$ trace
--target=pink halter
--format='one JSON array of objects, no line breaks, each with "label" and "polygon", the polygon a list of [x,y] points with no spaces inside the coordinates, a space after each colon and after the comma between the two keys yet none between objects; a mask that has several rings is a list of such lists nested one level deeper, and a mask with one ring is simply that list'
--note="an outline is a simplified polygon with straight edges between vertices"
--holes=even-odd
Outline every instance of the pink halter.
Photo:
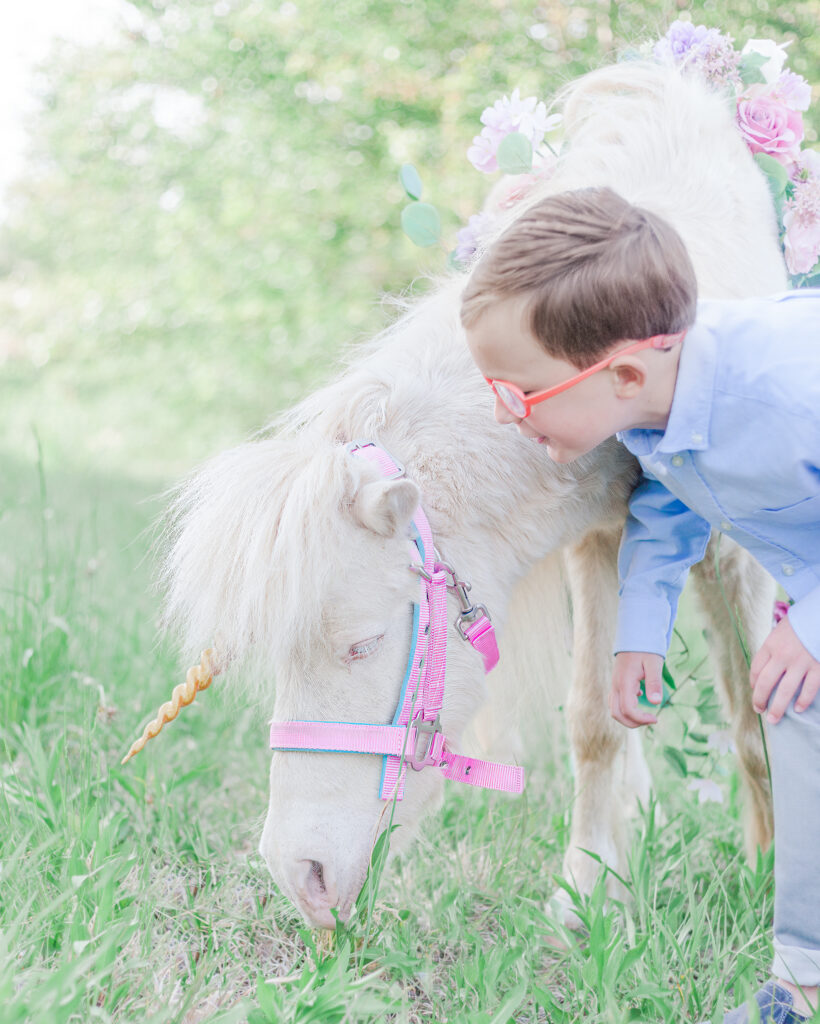
[{"label": "pink halter", "polygon": [[[459,634],[481,654],[486,673],[496,666],[499,657],[494,628],[484,605],[474,606],[467,595],[471,585],[459,579],[454,569],[437,557],[428,520],[419,504],[413,519],[412,550],[422,561],[409,567],[419,575],[419,601],[414,606],[414,635],[397,708],[392,725],[316,722],[271,722],[270,743],[271,749],[382,754],[384,761],[379,793],[381,800],[402,799],[407,766],[419,771],[426,767],[437,767],[447,778],[473,785],[516,793],[523,792],[524,769],[455,754],[449,750],[439,719],[444,693],[448,624],[446,610],[447,589],[455,590],[462,607],[455,624]],[[349,443],[350,453],[375,463],[387,479],[404,476],[404,468],[372,441]]]}]

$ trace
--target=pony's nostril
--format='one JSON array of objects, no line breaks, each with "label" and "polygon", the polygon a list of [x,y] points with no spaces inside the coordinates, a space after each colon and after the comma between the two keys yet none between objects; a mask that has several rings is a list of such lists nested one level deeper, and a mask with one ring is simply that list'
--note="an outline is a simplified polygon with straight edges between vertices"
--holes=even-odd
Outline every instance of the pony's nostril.
[{"label": "pony's nostril", "polygon": [[324,881],[324,873],[322,863],[315,861],[310,861],[311,869],[309,883],[310,886],[311,882],[314,886],[318,886],[319,890],[322,894],[326,894],[326,887]]},{"label": "pony's nostril", "polygon": [[296,873],[296,889],[300,898],[309,910],[314,914],[318,913],[323,916],[327,915],[329,908],[335,906],[338,901],[338,893],[331,868],[321,862],[311,859],[305,859],[295,863]]}]

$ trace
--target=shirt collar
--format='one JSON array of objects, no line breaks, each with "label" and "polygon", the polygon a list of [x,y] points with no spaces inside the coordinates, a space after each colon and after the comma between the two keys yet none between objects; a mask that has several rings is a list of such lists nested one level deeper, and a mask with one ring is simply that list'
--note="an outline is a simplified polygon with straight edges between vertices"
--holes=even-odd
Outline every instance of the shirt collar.
[{"label": "shirt collar", "polygon": [[709,445],[709,430],[714,391],[716,360],[715,338],[706,325],[698,323],[688,331],[682,345],[673,399],[665,431],[636,428],[618,433],[617,438],[635,455],[661,454],[688,450],[705,450]]}]

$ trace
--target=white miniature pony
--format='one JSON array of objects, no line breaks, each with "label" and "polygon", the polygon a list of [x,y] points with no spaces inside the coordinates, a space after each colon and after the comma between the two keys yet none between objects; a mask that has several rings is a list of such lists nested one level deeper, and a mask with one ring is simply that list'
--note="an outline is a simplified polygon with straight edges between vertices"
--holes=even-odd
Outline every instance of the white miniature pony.
[{"label": "white miniature pony", "polygon": [[[569,466],[554,465],[542,449],[493,421],[491,393],[470,361],[457,315],[464,277],[452,277],[419,302],[354,358],[349,370],[281,420],[271,437],[242,445],[211,460],[182,487],[174,510],[165,573],[168,622],[180,632],[187,657],[214,643],[232,665],[227,675],[253,682],[277,721],[388,723],[393,719],[410,642],[411,609],[419,578],[408,570],[408,524],[420,499],[438,548],[490,610],[500,634],[501,663],[487,683],[522,682],[551,648],[564,646],[560,616],[553,613],[563,597],[560,563],[564,556],[572,588],[574,668],[567,709],[577,791],[565,875],[582,892],[589,892],[601,867],[585,850],[622,870],[626,812],[649,791],[638,738],[611,720],[607,704],[617,592],[616,549],[637,464],[614,439]],[[566,92],[564,110],[567,141],[553,177],[526,198],[591,185],[605,185],[671,221],[686,241],[705,297],[735,297],[771,293],[787,286],[768,187],[737,133],[722,99],[671,69],[629,62],[584,77]],[[272,754],[269,807],[260,848],[277,883],[312,924],[333,927],[332,907],[344,920],[363,880],[384,805],[378,795],[382,758],[366,754],[277,750]],[[694,574],[711,628],[747,794],[747,842],[766,846],[772,834],[766,778],[745,664],[724,599],[714,582],[713,550]],[[753,650],[769,627],[774,585],[745,553],[724,539],[720,567],[723,587]],[[481,659],[452,630],[441,723],[456,750],[465,727],[488,698]],[[404,799],[396,805],[394,848],[404,847],[442,797],[443,775],[435,768],[408,775]],[[373,465],[349,455],[347,441],[375,440],[405,466],[405,478],[386,480]],[[459,612],[455,595],[450,595],[450,620]]]}]

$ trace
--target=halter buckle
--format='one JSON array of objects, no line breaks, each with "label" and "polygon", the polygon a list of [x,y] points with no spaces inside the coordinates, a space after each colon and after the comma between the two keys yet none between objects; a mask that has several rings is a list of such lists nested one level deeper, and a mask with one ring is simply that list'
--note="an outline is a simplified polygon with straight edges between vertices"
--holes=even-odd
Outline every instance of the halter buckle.
[{"label": "halter buckle", "polygon": [[389,480],[399,478],[405,476],[405,468],[403,464],[393,457],[391,453],[381,446],[370,440],[355,440],[345,444],[345,449],[348,453],[353,454],[362,449],[369,448],[380,448],[383,453],[393,462],[396,468],[390,472],[383,472],[385,480]]},{"label": "halter buckle", "polygon": [[457,630],[462,638],[468,642],[469,640],[465,630],[465,624],[472,625],[479,617],[483,615],[491,622],[491,617],[487,609],[483,604],[472,606],[470,610],[461,612],[455,623]]},{"label": "halter buckle", "polygon": [[[434,721],[425,720],[420,715],[412,722],[415,729],[415,744],[413,752],[406,757],[411,768],[417,772],[428,766],[432,766],[438,764],[438,759],[433,752],[436,735],[443,732],[438,714]],[[419,739],[425,737],[423,756],[419,755]]]}]

